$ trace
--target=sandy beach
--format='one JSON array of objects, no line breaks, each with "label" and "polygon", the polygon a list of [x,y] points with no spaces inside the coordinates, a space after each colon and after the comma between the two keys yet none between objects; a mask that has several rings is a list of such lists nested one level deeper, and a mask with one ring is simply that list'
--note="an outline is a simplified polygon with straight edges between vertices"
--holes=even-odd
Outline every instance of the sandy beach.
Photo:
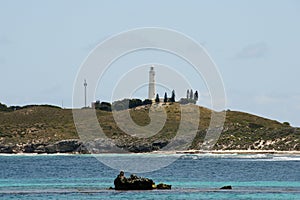
[{"label": "sandy beach", "polygon": [[296,155],[300,155],[300,151],[285,151],[267,150],[187,150],[185,151],[176,151],[176,154],[283,154]]}]

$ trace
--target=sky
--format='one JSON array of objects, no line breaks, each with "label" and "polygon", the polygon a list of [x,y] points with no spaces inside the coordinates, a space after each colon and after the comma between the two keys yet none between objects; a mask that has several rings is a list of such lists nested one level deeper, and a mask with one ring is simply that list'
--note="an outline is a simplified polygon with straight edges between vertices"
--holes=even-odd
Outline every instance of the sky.
[{"label": "sky", "polygon": [[[300,43],[300,2],[296,0],[260,0],[242,1],[238,0],[216,1],[178,1],[174,0],[158,1],[148,1],[134,0],[130,1],[64,0],[47,0],[43,1],[33,0],[0,0],[0,102],[8,105],[51,104],[67,107],[72,107],[72,96],[74,82],[82,64],[89,54],[99,43],[112,36],[128,30],[145,27],[157,27],[175,30],[192,38],[203,46],[216,65],[222,78],[226,94],[226,109],[242,111],[276,120],[282,122],[288,121],[295,126],[300,126],[299,114],[300,110],[300,92],[298,88],[300,81],[299,77],[300,71],[299,49]],[[96,91],[96,95],[89,102],[94,100],[107,101],[111,100],[109,91],[127,70],[141,66],[148,69],[145,63],[164,63],[164,67],[176,65],[176,71],[189,71],[189,66],[179,59],[164,52],[155,52],[147,51],[125,56],[111,66],[99,86],[105,88]],[[203,81],[199,79],[199,86],[196,77],[191,77],[192,88],[199,90],[203,97],[197,104],[210,107],[209,102],[205,97],[205,89]],[[147,86],[134,93],[137,97],[142,98],[147,96]],[[184,96],[185,90],[177,91],[177,97]],[[163,72],[157,68],[156,73],[162,77]],[[162,96],[164,90],[159,90]],[[145,72],[145,79],[149,76]]]}]

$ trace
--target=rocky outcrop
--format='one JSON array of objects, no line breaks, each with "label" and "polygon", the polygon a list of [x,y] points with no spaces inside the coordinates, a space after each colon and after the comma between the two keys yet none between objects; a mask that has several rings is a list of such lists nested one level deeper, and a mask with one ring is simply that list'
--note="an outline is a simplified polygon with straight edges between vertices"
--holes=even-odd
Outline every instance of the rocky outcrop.
[{"label": "rocky outcrop", "polygon": [[160,184],[156,185],[156,189],[171,189],[171,185],[166,184],[162,183],[158,183]]},{"label": "rocky outcrop", "polygon": [[162,189],[171,189],[171,185],[169,185],[162,183],[155,185],[154,181],[152,179],[141,177],[139,177],[133,174],[129,177],[131,178],[126,178],[123,171],[121,171],[114,181],[115,189],[118,190],[143,190]]},{"label": "rocky outcrop", "polygon": [[6,145],[0,145],[0,153],[13,153],[13,149],[12,146]]},{"label": "rocky outcrop", "polygon": [[95,154],[102,153],[118,153],[133,152],[137,153],[144,152],[150,152],[158,150],[162,148],[169,143],[165,141],[158,141],[148,144],[139,143],[135,143],[125,144],[116,142],[112,140],[104,139],[97,139],[93,141],[89,141],[84,143],[82,141],[75,139],[71,139],[69,140],[64,140],[53,143],[42,142],[23,144],[0,144],[0,153],[34,153],[43,154],[66,153],[75,153],[86,154],[91,153]]},{"label": "rocky outcrop", "polygon": [[132,174],[130,178],[127,178],[123,175],[118,175],[118,176],[114,181],[115,189],[118,190],[151,190],[153,189],[155,184],[153,180],[151,179],[138,177]]},{"label": "rocky outcrop", "polygon": [[119,148],[123,149],[127,151],[137,153],[141,153],[148,152],[157,151],[161,149],[166,146],[169,142],[164,140],[160,140],[162,141],[155,141],[151,143],[144,142],[131,142],[126,144],[126,142],[120,141],[122,142],[117,142],[116,146]]},{"label": "rocky outcrop", "polygon": [[25,144],[23,147],[23,152],[26,153],[34,153],[34,152],[36,148],[34,144]]},{"label": "rocky outcrop", "polygon": [[84,145],[78,140],[73,139],[69,140],[64,140],[56,142],[52,144],[44,143],[21,144],[17,144],[1,145],[0,143],[0,153],[36,153],[40,154],[45,153],[49,154],[58,153],[82,153],[83,149],[82,146]]},{"label": "rocky outcrop", "polygon": [[232,188],[232,186],[230,185],[226,186],[224,186],[219,189],[223,190],[231,190]]},{"label": "rocky outcrop", "polygon": [[78,148],[83,144],[77,140],[62,140],[64,141],[60,141],[56,143],[52,146],[47,146],[49,150],[54,149],[56,149],[57,152],[63,153],[76,152]]},{"label": "rocky outcrop", "polygon": [[112,153],[110,152],[117,153],[125,153],[126,151],[116,145],[112,140],[106,139],[95,139],[97,140],[85,142],[83,146],[82,144],[78,151],[83,153],[85,152],[94,153],[92,154],[105,153]]}]

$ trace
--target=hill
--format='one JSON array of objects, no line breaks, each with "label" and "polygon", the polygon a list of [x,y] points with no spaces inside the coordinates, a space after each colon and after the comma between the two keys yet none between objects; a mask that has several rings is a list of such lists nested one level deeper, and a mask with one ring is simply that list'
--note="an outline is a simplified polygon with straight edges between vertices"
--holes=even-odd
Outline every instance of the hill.
[{"label": "hill", "polygon": [[[79,139],[73,120],[72,110],[45,106],[31,106],[23,109],[7,112],[0,112],[0,153],[16,153],[20,152],[33,153],[55,153],[59,152],[82,153],[87,153],[87,146],[92,147],[94,153],[100,152],[96,147],[97,145],[103,147],[103,140],[89,141],[83,144]],[[250,149],[259,150],[281,150],[283,151],[300,150],[300,129],[289,126],[287,123],[283,123],[242,112],[232,111],[227,111],[225,123],[220,137],[218,141],[212,148],[216,150],[246,150]],[[140,138],[131,134],[126,134],[116,124],[113,117],[112,112],[97,110],[97,118],[107,137],[111,139],[118,147],[133,152],[147,152],[160,149],[167,145],[175,136],[178,129],[181,117],[180,105],[177,102],[172,104],[162,105],[159,107],[165,109],[167,115],[167,119],[163,128],[156,134],[149,137]],[[193,105],[188,109],[199,109],[200,113],[199,129],[188,149],[200,149],[204,139],[209,124],[212,111],[206,108]],[[150,121],[149,114],[149,109],[159,109],[148,105],[130,109],[130,114],[134,122],[139,125],[147,125]],[[193,120],[186,122],[186,130]],[[124,111],[117,111],[122,115]],[[107,148],[110,144],[105,144]]]}]

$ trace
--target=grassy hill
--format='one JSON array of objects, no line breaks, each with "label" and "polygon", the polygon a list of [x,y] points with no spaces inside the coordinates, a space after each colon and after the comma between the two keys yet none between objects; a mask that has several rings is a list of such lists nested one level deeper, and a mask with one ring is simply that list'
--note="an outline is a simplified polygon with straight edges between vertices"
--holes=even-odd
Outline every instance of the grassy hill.
[{"label": "grassy hill", "polygon": [[[43,106],[34,106],[10,112],[0,112],[0,145],[44,144],[52,144],[59,141],[69,139],[79,139],[73,120],[72,110]],[[220,137],[213,149],[221,149],[225,150],[234,149],[245,150],[250,149],[273,150],[300,150],[300,129],[292,127],[287,124],[283,124],[276,121],[241,112],[233,111],[227,111],[224,127]],[[177,102],[172,104],[163,105],[159,108],[151,107],[151,109],[165,109],[167,115],[167,119],[165,125],[157,134],[144,138],[133,136],[136,133],[126,134],[120,129],[115,122],[111,112],[97,110],[97,114],[98,120],[107,137],[111,138],[120,147],[136,152],[141,150],[137,147],[153,144],[159,142],[161,146],[165,145],[176,135],[181,117],[180,105]],[[192,143],[189,148],[193,149],[197,149],[201,148],[210,120],[212,110],[197,106],[192,106],[187,109],[200,109],[200,114],[199,129]],[[135,123],[143,126],[149,124],[150,120],[148,113],[149,113],[150,106],[142,106],[130,110],[130,115]],[[193,123],[193,120],[185,120],[185,130],[189,131],[189,127]],[[123,112],[125,118],[125,111],[119,111],[122,117]]]}]

